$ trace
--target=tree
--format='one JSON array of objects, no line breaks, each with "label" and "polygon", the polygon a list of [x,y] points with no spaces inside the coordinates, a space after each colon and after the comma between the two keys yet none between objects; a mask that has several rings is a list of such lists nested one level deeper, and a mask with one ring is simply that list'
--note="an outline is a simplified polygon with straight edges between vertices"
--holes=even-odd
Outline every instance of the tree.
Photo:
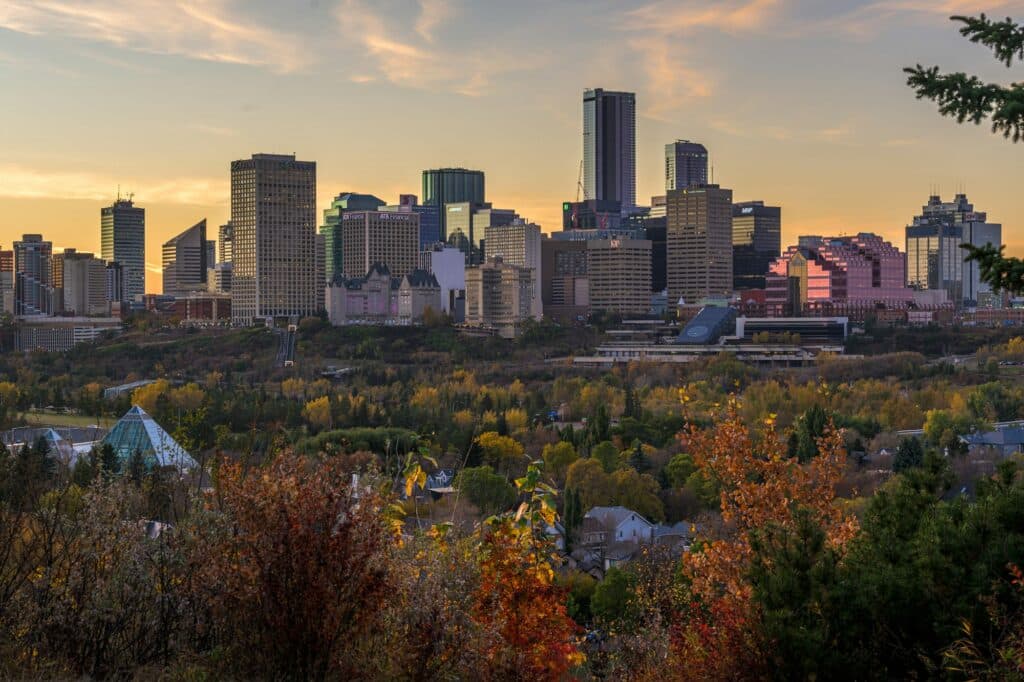
[{"label": "tree", "polygon": [[491,431],[481,433],[476,440],[476,444],[482,452],[482,458],[484,462],[490,465],[497,471],[502,471],[507,474],[511,473],[514,467],[523,463],[525,459],[525,451],[522,445],[510,437]]},{"label": "tree", "polygon": [[371,487],[351,489],[350,475],[339,458],[328,458],[311,465],[305,458],[285,452],[264,470],[247,473],[238,463],[222,462],[218,474],[220,508],[211,521],[218,524],[200,563],[196,598],[208,600],[218,632],[230,646],[239,675],[288,679],[344,679],[359,676],[363,671],[359,654],[392,587],[388,556],[395,539],[386,522],[383,502]]},{"label": "tree", "polygon": [[564,485],[566,475],[569,467],[578,459],[578,455],[572,444],[562,441],[545,445],[541,453],[545,464],[545,469],[552,477],[559,486]]},{"label": "tree", "polygon": [[665,474],[670,486],[674,488],[681,488],[685,486],[688,478],[697,470],[696,466],[691,455],[683,453],[678,453],[672,457],[665,468]]},{"label": "tree", "polygon": [[842,433],[829,426],[819,444],[819,454],[806,465],[787,455],[772,418],[765,419],[762,432],[755,437],[739,417],[739,404],[731,398],[722,415],[716,415],[714,426],[704,431],[693,424],[681,437],[685,448],[692,453],[697,466],[705,469],[722,484],[720,500],[723,521],[734,530],[722,539],[698,540],[695,550],[684,555],[683,570],[689,582],[693,602],[675,640],[676,650],[696,678],[737,679],[763,676],[771,643],[764,640],[758,626],[760,613],[748,575],[753,554],[751,542],[758,530],[769,526],[790,529],[805,517],[823,530],[828,546],[840,550],[856,533],[856,522],[837,507],[835,487],[846,467]]},{"label": "tree", "polygon": [[910,469],[922,466],[924,459],[924,452],[920,440],[914,437],[901,439],[892,462],[893,471],[897,473],[901,473]]},{"label": "tree", "polygon": [[504,476],[495,473],[492,467],[486,465],[479,467],[468,467],[459,472],[455,480],[455,487],[464,493],[467,497],[483,514],[488,515],[500,513],[511,508],[515,500],[515,492],[513,487]]},{"label": "tree", "polygon": [[610,473],[621,467],[621,463],[618,451],[610,441],[602,441],[592,448],[590,454],[591,458],[597,460],[601,465],[606,473]]},{"label": "tree", "polygon": [[601,622],[610,625],[630,619],[634,600],[635,576],[617,567],[612,567],[606,573],[603,580],[597,584],[590,602],[590,608],[593,615]]},{"label": "tree", "polygon": [[614,499],[614,493],[609,475],[598,461],[592,458],[578,460],[569,467],[566,478],[566,489],[573,489],[579,497],[581,508],[585,512],[596,506],[603,506],[611,504]]},{"label": "tree", "polygon": [[[919,64],[903,70],[908,74],[907,84],[915,90],[919,99],[926,98],[937,102],[941,115],[955,117],[958,123],[969,120],[977,125],[987,118],[991,121],[993,132],[1002,134],[1016,142],[1024,140],[1024,83],[1014,83],[1008,86],[985,82],[977,77],[960,72],[943,74],[936,65],[926,68]],[[1014,59],[1024,59],[1024,27],[1017,24],[1009,17],[1002,21],[994,21],[982,14],[978,17],[954,16],[950,20],[963,24],[959,32],[971,41],[991,48],[996,58],[1008,67],[1012,66]],[[1003,246],[962,244],[968,254],[965,260],[978,262],[981,279],[997,292],[1004,290],[1014,294],[1024,292],[1024,261],[1018,258],[1008,258],[1003,255]]]},{"label": "tree", "polygon": [[318,430],[330,429],[332,425],[332,419],[330,401],[327,396],[321,396],[306,403],[303,409],[303,416],[312,426]]}]

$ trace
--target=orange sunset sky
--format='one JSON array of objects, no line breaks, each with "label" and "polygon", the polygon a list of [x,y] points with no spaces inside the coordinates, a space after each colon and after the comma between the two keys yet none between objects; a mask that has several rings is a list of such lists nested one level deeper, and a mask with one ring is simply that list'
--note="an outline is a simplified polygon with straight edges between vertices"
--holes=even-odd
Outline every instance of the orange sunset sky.
[{"label": "orange sunset sky", "polygon": [[587,86],[637,92],[637,201],[663,192],[663,146],[677,137],[701,141],[711,153],[715,181],[733,189],[736,201],[759,199],[782,206],[784,245],[800,234],[881,233],[903,248],[903,228],[935,189],[947,198],[960,189],[992,220],[1001,223],[1010,254],[1024,253],[1023,148],[974,125],[941,118],[931,102],[915,100],[900,69],[920,61],[1002,82],[1024,81],[1024,67],[1003,68],[985,48],[961,39],[949,15],[976,12],[1024,19],[1024,1],[908,0],[534,1],[202,0],[4,0],[0,9],[0,246],[6,248],[24,232],[41,232],[57,246],[99,251],[99,208],[127,191],[147,210],[148,291],[160,291],[160,243],[205,217],[213,230],[228,218],[229,162],[259,152],[293,153],[318,163],[319,209],[341,191],[370,192],[392,203],[400,192],[420,193],[421,169],[459,165],[486,171],[488,200],[538,222],[547,232],[560,228],[561,202],[574,199],[581,152],[581,94]]}]

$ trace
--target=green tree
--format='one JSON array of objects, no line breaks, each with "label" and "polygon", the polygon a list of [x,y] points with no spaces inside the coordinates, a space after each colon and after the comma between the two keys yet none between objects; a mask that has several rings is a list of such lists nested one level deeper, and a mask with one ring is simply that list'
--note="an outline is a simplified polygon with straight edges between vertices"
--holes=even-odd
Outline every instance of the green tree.
[{"label": "green tree", "polygon": [[900,441],[898,446],[892,463],[893,471],[897,473],[901,473],[910,469],[922,466],[924,458],[924,451],[919,439],[915,438],[905,438]]},{"label": "green tree", "polygon": [[633,616],[636,579],[634,575],[616,567],[612,567],[608,571],[601,582],[597,584],[590,601],[590,609],[596,619],[607,624],[614,624],[630,620]]},{"label": "green tree", "polygon": [[672,457],[665,468],[665,474],[671,488],[681,488],[685,486],[690,476],[698,470],[691,455],[684,453],[678,453]]},{"label": "green tree", "polygon": [[486,466],[465,468],[456,476],[455,485],[481,512],[487,515],[493,515],[511,508],[515,500],[515,490],[505,477],[494,472],[493,467]]},{"label": "green tree", "polygon": [[612,442],[608,441],[602,441],[595,446],[591,451],[591,458],[599,462],[606,473],[610,473],[621,467],[621,463],[618,451]]}]

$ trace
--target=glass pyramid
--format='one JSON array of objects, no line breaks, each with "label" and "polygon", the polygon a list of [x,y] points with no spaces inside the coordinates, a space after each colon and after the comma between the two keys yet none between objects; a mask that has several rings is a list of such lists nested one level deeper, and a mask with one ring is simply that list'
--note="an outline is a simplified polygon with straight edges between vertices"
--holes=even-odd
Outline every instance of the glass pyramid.
[{"label": "glass pyramid", "polygon": [[188,470],[197,466],[195,460],[149,415],[140,406],[133,406],[115,425],[104,439],[103,444],[111,444],[121,463],[123,469],[127,467],[136,451],[140,452],[147,468],[173,466],[181,470]]}]

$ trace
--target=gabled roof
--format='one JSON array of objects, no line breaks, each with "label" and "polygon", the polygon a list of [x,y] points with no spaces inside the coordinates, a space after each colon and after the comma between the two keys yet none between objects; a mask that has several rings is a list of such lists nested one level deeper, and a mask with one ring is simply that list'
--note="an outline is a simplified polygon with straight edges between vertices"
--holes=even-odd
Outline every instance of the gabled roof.
[{"label": "gabled roof", "polygon": [[584,519],[592,518],[604,523],[606,528],[616,528],[622,523],[635,517],[637,519],[650,526],[654,526],[649,521],[637,512],[621,506],[603,507],[599,506],[593,508],[585,514]]},{"label": "gabled roof", "polygon": [[1018,426],[1014,426],[996,430],[991,432],[967,434],[961,437],[962,441],[970,445],[1009,446],[1017,446],[1024,445],[1024,427]]},{"label": "gabled roof", "polygon": [[369,277],[375,273],[388,277],[390,277],[390,271],[386,264],[378,261],[372,264],[366,276]]},{"label": "gabled roof", "polygon": [[436,288],[441,288],[434,274],[422,269],[415,269],[406,275],[404,279],[408,282],[411,287],[423,288],[427,287]]},{"label": "gabled roof", "polygon": [[115,425],[103,440],[103,444],[110,444],[124,466],[130,462],[136,451],[141,454],[148,468],[171,466],[186,470],[196,467],[197,463],[154,419],[139,406],[133,406]]}]

